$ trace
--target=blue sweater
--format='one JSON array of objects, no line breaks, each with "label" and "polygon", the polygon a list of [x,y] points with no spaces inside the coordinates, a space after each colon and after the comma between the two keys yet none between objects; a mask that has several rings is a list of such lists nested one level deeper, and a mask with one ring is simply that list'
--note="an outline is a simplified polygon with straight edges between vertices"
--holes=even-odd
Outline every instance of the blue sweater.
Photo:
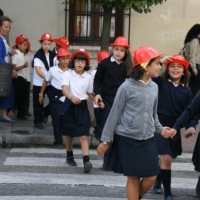
[{"label": "blue sweater", "polygon": [[1,36],[0,37],[0,62],[1,62],[5,63],[6,61],[5,60],[6,54],[6,50],[5,45]]},{"label": "blue sweater", "polygon": [[200,93],[198,93],[198,94],[193,100],[190,105],[186,108],[182,114],[176,121],[173,127],[174,129],[178,130],[182,127],[187,123],[189,122],[189,126],[195,128],[198,123],[198,121],[200,118]]},{"label": "blue sweater", "polygon": [[165,81],[162,77],[158,77],[153,79],[154,82],[157,83],[159,89],[158,106],[157,111],[159,120],[162,125],[172,127],[174,124],[176,120],[181,115],[185,108],[189,105],[192,100],[192,93],[189,88],[185,87],[181,85],[176,86],[175,87],[173,83],[169,81]]}]

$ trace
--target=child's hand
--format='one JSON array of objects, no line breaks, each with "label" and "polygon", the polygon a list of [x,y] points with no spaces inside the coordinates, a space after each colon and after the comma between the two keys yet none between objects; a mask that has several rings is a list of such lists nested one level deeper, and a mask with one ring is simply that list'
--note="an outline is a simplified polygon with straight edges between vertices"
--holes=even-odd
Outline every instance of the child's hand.
[{"label": "child's hand", "polygon": [[98,104],[98,103],[103,101],[100,95],[96,95],[94,101],[97,106]]},{"label": "child's hand", "polygon": [[187,129],[184,134],[185,138],[188,138],[192,136],[197,133],[194,127],[191,127]]},{"label": "child's hand", "polygon": [[13,69],[12,78],[16,79],[18,77],[18,73]]},{"label": "child's hand", "polygon": [[39,98],[38,99],[40,104],[43,104],[44,102],[44,97],[43,96],[39,96]]},{"label": "child's hand", "polygon": [[81,101],[78,97],[72,96],[70,100],[75,104],[77,104],[81,103]]},{"label": "child's hand", "polygon": [[105,106],[105,105],[101,100],[98,104],[98,105],[102,110]]},{"label": "child's hand", "polygon": [[175,129],[167,127],[164,127],[161,133],[161,135],[165,138],[172,138],[176,135],[177,131]]},{"label": "child's hand", "polygon": [[109,147],[109,143],[105,144],[102,142],[101,142],[97,148],[97,153],[101,155],[105,153],[108,149]]},{"label": "child's hand", "polygon": [[161,64],[162,63],[164,63],[168,61],[168,60],[172,61],[171,60],[172,57],[166,55],[164,56],[160,59]]},{"label": "child's hand", "polygon": [[24,68],[27,68],[28,66],[28,62],[25,62],[24,64]]}]

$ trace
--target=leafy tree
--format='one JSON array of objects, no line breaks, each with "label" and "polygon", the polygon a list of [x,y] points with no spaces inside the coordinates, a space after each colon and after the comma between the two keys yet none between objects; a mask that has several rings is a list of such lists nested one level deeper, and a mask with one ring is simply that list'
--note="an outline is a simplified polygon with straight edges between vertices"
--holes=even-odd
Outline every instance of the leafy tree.
[{"label": "leafy tree", "polygon": [[[117,8],[123,11],[123,10],[134,9],[136,12],[141,13],[146,13],[151,12],[151,7],[154,5],[162,4],[162,3],[167,0],[91,0],[91,3],[94,5],[98,6],[102,6],[104,10],[104,16],[102,32],[101,39],[101,50],[108,50],[109,46],[110,27],[111,25],[112,10],[113,8]],[[73,2],[73,0],[65,0],[65,3]],[[87,0],[80,0],[82,1],[86,1],[87,3]]]}]

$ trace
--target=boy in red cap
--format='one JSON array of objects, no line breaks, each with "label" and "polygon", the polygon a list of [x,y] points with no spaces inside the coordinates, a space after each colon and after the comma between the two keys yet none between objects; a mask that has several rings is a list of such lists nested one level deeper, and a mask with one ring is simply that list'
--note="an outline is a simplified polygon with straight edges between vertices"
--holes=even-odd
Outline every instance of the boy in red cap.
[{"label": "boy in red cap", "polygon": [[[41,45],[41,47],[36,53],[34,57],[33,64],[34,69],[33,82],[33,100],[34,120],[34,126],[39,129],[43,129],[43,125],[42,122],[46,122],[47,120],[48,115],[50,115],[50,106],[49,104],[43,108],[43,105],[39,103],[38,99],[43,82],[46,77],[46,75],[50,68],[51,67],[53,66],[53,62],[55,55],[50,49],[53,39],[50,33],[46,32],[47,33],[42,34],[41,38],[39,41]],[[48,86],[47,89],[48,91]]]},{"label": "boy in red cap", "polygon": [[17,114],[17,118],[22,119],[27,119],[26,114],[26,101],[28,94],[29,91],[26,83],[27,79],[27,77],[26,68],[31,66],[28,66],[28,62],[25,61],[25,54],[26,52],[28,39],[23,35],[21,35],[17,37],[15,41],[15,45],[12,47],[16,49],[16,53],[13,55],[12,56],[12,62],[14,70],[16,70],[18,74],[18,77],[14,80],[15,90],[15,98],[16,96],[15,103],[15,107],[16,107],[18,111]]},{"label": "boy in red cap", "polygon": [[57,148],[61,148],[63,145],[63,140],[62,135],[60,129],[60,116],[59,114],[60,108],[65,99],[65,98],[62,93],[62,83],[63,77],[65,74],[69,69],[68,65],[69,63],[70,58],[70,54],[68,50],[63,48],[59,48],[57,54],[57,58],[59,62],[59,64],[54,66],[50,68],[43,83],[40,93],[39,100],[40,103],[43,104],[44,98],[44,94],[48,83],[50,83],[48,91],[48,95],[50,102],[50,106],[52,121],[54,132],[54,146]]}]

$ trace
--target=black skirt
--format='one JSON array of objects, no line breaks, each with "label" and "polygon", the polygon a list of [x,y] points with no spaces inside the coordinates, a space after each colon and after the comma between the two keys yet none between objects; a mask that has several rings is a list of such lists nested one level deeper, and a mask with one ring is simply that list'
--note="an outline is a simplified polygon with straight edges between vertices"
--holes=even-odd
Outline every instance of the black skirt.
[{"label": "black skirt", "polygon": [[158,156],[155,139],[153,136],[152,138],[145,140],[137,140],[115,134],[114,139],[114,140],[111,144],[110,149],[108,152],[108,159],[106,168],[109,170],[113,171],[116,173],[121,173],[127,176],[148,177],[156,175],[160,174],[159,173],[159,161]]},{"label": "black skirt", "polygon": [[87,104],[87,100],[82,100],[80,104],[75,104],[71,103],[67,110],[65,112],[63,116],[61,116],[61,119],[60,128],[62,135],[66,136],[75,137],[79,137],[84,135],[88,136],[89,135],[90,125],[90,118],[88,109]]},{"label": "black skirt", "polygon": [[196,171],[200,172],[200,136],[198,132],[198,135],[195,146],[193,153],[192,160],[193,163]]}]

